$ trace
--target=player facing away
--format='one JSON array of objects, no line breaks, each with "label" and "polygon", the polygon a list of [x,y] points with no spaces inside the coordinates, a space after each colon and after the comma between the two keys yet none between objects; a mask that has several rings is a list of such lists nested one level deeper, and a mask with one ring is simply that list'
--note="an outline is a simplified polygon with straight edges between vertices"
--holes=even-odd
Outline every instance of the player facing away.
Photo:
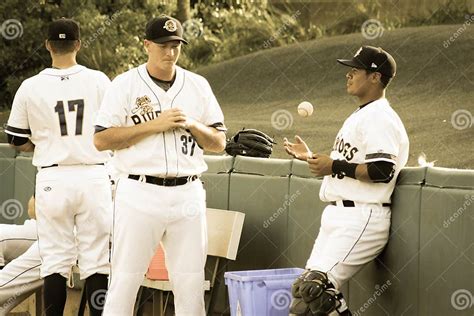
[{"label": "player facing away", "polygon": [[41,275],[44,280],[44,299],[45,315],[63,315],[66,298],[66,282],[71,276],[71,269],[78,262],[81,279],[87,279],[85,283],[91,315],[100,315],[102,307],[96,298],[93,304],[94,295],[103,295],[107,287],[107,275],[109,271],[109,250],[111,205],[112,207],[110,184],[104,164],[109,157],[107,153],[98,151],[93,144],[94,127],[93,123],[105,91],[111,82],[104,73],[89,69],[76,63],[76,55],[80,48],[80,33],[78,23],[69,19],[59,19],[49,25],[48,35],[45,45],[52,58],[52,67],[45,69],[22,83],[15,96],[6,129],[9,142],[21,151],[34,151],[32,163],[38,168],[35,191],[37,215],[38,239],[39,252],[42,260]]},{"label": "player facing away", "polygon": [[183,42],[183,29],[179,21],[169,16],[160,16],[147,22],[144,45],[148,55],[147,62],[120,75],[114,79],[103,100],[96,122],[95,146],[100,150],[115,150],[111,163],[123,175],[116,184],[110,282],[103,315],[132,315],[136,295],[152,258],[161,240],[165,251],[168,270],[174,296],[176,315],[204,315],[204,269],[207,253],[207,239],[205,193],[199,175],[207,169],[202,151],[220,152],[224,150],[226,140],[223,114],[207,80],[176,65]]},{"label": "player facing away", "polygon": [[320,230],[306,265],[307,271],[296,280],[292,287],[293,300],[289,310],[292,315],[327,315],[336,310],[340,315],[351,315],[339,289],[347,281],[364,265],[372,260],[382,251],[388,240],[391,214],[390,205],[392,194],[398,174],[407,162],[409,146],[408,137],[402,122],[385,97],[386,88],[396,73],[396,63],[392,56],[381,48],[365,46],[359,49],[352,59],[337,59],[339,63],[351,67],[346,76],[348,94],[357,97],[361,105],[346,119],[337,136],[330,155],[312,153],[304,141],[296,135],[294,144],[285,139],[284,146],[288,154],[298,159],[307,161],[313,174],[324,177],[319,195],[322,201],[331,203],[323,210]]}]

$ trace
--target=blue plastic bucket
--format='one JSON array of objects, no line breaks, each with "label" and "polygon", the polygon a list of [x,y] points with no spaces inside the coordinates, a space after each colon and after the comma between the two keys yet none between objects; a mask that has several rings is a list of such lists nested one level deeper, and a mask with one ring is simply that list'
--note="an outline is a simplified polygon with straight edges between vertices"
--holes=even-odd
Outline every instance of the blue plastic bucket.
[{"label": "blue plastic bucket", "polygon": [[291,286],[294,281],[305,270],[298,268],[286,268],[284,269],[274,269],[226,272],[224,276],[225,278],[225,283],[228,287],[230,306],[232,316],[288,316],[289,312],[289,306],[291,302]]}]

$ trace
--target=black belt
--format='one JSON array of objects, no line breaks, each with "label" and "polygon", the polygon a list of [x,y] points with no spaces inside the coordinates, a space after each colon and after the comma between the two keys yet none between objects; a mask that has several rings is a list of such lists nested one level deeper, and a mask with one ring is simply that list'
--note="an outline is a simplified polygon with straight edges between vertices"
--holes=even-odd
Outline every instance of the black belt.
[{"label": "black belt", "polygon": [[[355,202],[351,200],[342,200],[343,206],[346,207],[355,207]],[[391,203],[382,203],[382,206],[385,207],[390,207],[391,205]],[[331,201],[330,204],[335,206],[337,205],[335,201]]]},{"label": "black belt", "polygon": [[[167,178],[163,178],[145,175],[144,178],[145,176],[146,183],[163,186],[179,186],[195,180],[199,178],[197,177],[199,176],[195,175],[183,177]],[[131,174],[127,177],[130,179],[137,180],[139,180],[141,176],[139,175],[135,175]]]},{"label": "black belt", "polygon": [[[83,164],[73,165],[61,165],[64,166],[87,166],[100,165],[104,165],[104,163],[99,163],[97,164],[87,164],[81,165]],[[40,168],[42,169],[54,167],[58,167],[60,165],[56,164],[52,164],[52,165],[41,167]]]}]

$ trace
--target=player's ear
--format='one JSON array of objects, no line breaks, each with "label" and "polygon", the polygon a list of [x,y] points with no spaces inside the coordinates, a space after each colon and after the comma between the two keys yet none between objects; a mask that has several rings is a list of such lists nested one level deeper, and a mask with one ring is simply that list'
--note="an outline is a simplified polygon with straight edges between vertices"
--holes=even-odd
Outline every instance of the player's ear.
[{"label": "player's ear", "polygon": [[150,44],[150,41],[146,39],[144,41],[144,47],[146,52],[148,53],[148,49]]},{"label": "player's ear", "polygon": [[81,44],[82,44],[81,40],[77,40],[75,46],[75,51],[78,52],[81,48]]},{"label": "player's ear", "polygon": [[46,49],[50,52],[51,52],[51,47],[48,40],[45,40],[44,44],[45,44]]},{"label": "player's ear", "polygon": [[373,72],[371,75],[372,79],[372,82],[375,83],[381,83],[381,75],[382,77],[381,73],[377,72]]}]

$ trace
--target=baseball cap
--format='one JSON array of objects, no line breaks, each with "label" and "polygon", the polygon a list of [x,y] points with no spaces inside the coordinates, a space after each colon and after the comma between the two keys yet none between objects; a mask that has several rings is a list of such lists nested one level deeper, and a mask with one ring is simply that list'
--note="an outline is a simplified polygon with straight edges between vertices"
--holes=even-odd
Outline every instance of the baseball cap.
[{"label": "baseball cap", "polygon": [[394,77],[396,73],[396,63],[393,57],[388,53],[379,47],[367,46],[362,46],[355,54],[352,59],[337,59],[338,62],[344,65],[352,67],[381,73],[383,75],[390,77]]},{"label": "baseball cap", "polygon": [[183,37],[183,28],[180,22],[176,19],[172,17],[164,15],[151,19],[146,26],[146,31],[145,38],[156,43],[164,43],[169,41],[178,40],[186,44],[189,44]]},{"label": "baseball cap", "polygon": [[48,30],[48,40],[80,40],[80,32],[79,25],[75,21],[71,19],[61,18],[50,23]]}]

